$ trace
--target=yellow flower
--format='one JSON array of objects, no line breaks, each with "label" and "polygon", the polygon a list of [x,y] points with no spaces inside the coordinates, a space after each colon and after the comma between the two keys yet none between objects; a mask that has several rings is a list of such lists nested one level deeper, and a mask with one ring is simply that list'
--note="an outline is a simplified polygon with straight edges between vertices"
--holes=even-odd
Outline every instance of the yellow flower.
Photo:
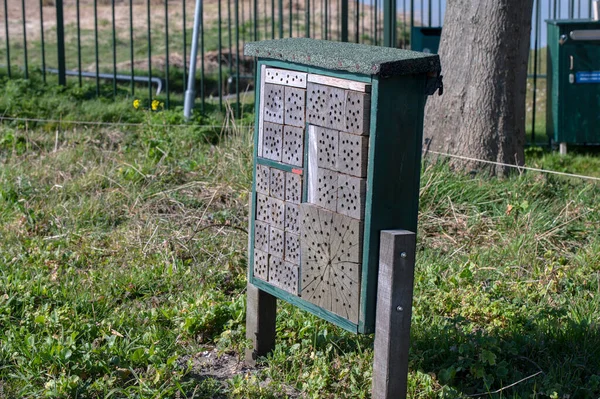
[{"label": "yellow flower", "polygon": [[159,107],[164,107],[164,105],[163,103],[158,101],[159,100],[153,100],[151,104],[151,108],[153,111],[157,111]]},{"label": "yellow flower", "polygon": [[140,105],[140,101],[139,99],[135,99],[133,102],[133,106],[136,110],[139,109]]}]

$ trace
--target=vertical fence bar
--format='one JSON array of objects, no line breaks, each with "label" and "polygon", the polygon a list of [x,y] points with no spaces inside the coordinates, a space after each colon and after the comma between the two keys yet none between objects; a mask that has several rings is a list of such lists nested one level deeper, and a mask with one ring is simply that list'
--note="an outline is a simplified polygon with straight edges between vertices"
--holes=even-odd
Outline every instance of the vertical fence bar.
[{"label": "vertical fence bar", "polygon": [[76,3],[77,30],[77,52],[78,74],[78,81],[79,87],[82,87],[82,67],[81,44],[81,37],[80,14],[80,0],[77,0]]},{"label": "vertical fence bar", "polygon": [[359,28],[360,22],[360,17],[359,8],[360,0],[356,0],[355,5],[355,42],[359,44],[360,36]]},{"label": "vertical fence bar", "polygon": [[557,0],[554,0],[553,7],[554,7],[553,10],[553,19],[557,19]]},{"label": "vertical fence bar", "polygon": [[538,36],[539,29],[541,5],[540,0],[536,0],[535,5],[535,25],[534,54],[534,63],[533,86],[533,95],[532,102],[533,100],[532,111],[532,124],[531,141],[532,145],[535,144],[535,127],[536,119],[537,103],[536,105],[537,97],[537,84],[538,62],[539,34]]},{"label": "vertical fence bar", "polygon": [[432,25],[432,0],[428,0],[428,26],[431,27]]},{"label": "vertical fence bar", "polygon": [[396,41],[396,0],[384,0],[384,46],[389,47],[395,47]]},{"label": "vertical fence bar", "polygon": [[403,17],[402,41],[402,47],[405,48],[407,47],[407,37],[408,39],[407,30],[407,22],[406,9],[407,11],[406,3],[407,5],[406,0],[403,0],[403,9],[402,13]]},{"label": "vertical fence bar", "polygon": [[151,25],[151,0],[147,0],[147,35],[148,53],[147,51],[148,59],[148,92],[149,104],[153,103],[152,102],[152,86],[151,82],[152,72],[152,48]]},{"label": "vertical fence bar", "polygon": [[[258,21],[258,0],[253,0],[254,16],[253,14],[254,35],[253,39],[254,41],[258,41],[259,40],[258,31],[259,22]],[[236,25],[237,27],[237,23],[236,21]],[[236,14],[237,16],[237,11]]]},{"label": "vertical fence bar", "polygon": [[377,18],[378,0],[373,0],[371,4],[372,8],[371,8],[373,27],[372,26],[373,33],[373,37],[372,44],[377,45]]},{"label": "vertical fence bar", "polygon": [[348,42],[348,19],[349,3],[348,5],[349,0],[341,0],[341,41],[344,42]]},{"label": "vertical fence bar", "polygon": [[[231,0],[227,0],[227,8],[228,30],[228,55],[229,77],[232,78],[233,76],[233,54],[232,39],[233,41],[232,35],[231,22],[232,24],[231,9]],[[237,20],[235,25],[237,26]],[[238,27],[235,29],[239,29]]]},{"label": "vertical fence bar", "polygon": [[42,67],[43,82],[46,83],[46,72],[45,51],[44,29],[43,6],[43,0],[40,0],[39,4],[40,6],[40,22],[41,44]]},{"label": "vertical fence bar", "polygon": [[112,29],[112,34],[113,70],[113,98],[116,98],[117,88],[117,78],[116,80],[117,72],[117,60],[116,62],[117,56],[116,29],[115,3],[115,0],[112,0],[111,5]]},{"label": "vertical fence bar", "polygon": [[279,34],[279,38],[283,38],[284,34],[283,19],[284,21],[283,12],[283,0],[278,0],[278,13],[279,11],[278,17],[279,21],[278,22]]},{"label": "vertical fence bar", "polygon": [[310,0],[306,0],[305,5],[306,10],[305,13],[305,36],[308,38],[312,37],[311,36],[311,31],[310,27],[311,21],[311,11]]},{"label": "vertical fence bar", "polygon": [[96,96],[99,97],[100,93],[99,70],[99,64],[98,33],[98,22],[97,1],[99,0],[94,0],[93,4],[94,10],[94,32],[95,54],[95,70],[96,74],[95,78],[96,88]]},{"label": "vertical fence bar", "polygon": [[271,38],[274,39],[275,39],[275,0],[271,0]]},{"label": "vertical fence bar", "polygon": [[291,38],[293,34],[292,26],[293,24],[293,15],[292,4],[292,0],[289,0],[289,13],[288,17],[289,29],[289,37]]},{"label": "vertical fence bar", "polygon": [[186,22],[186,0],[182,0],[182,18],[183,46],[183,88],[185,91],[187,79],[187,45]]},{"label": "vertical fence bar", "polygon": [[166,58],[165,71],[165,82],[166,100],[165,105],[168,110],[170,106],[170,89],[169,85],[170,75],[170,63],[169,40],[169,17],[168,0],[165,0],[165,45],[165,54]]},{"label": "vertical fence bar", "polygon": [[327,40],[328,40],[328,31],[329,9],[329,5],[328,1],[330,0],[324,0],[324,21],[323,19],[324,25],[323,24],[324,30],[324,39]]},{"label": "vertical fence bar", "polygon": [[65,48],[64,19],[63,6],[63,0],[56,0],[56,19],[57,27],[56,25],[57,37],[57,50],[58,68],[59,72],[58,77],[58,81],[60,85],[66,85],[66,71]]},{"label": "vertical fence bar", "polygon": [[569,19],[573,19],[574,17],[575,5],[574,0],[570,0],[569,9]]},{"label": "vertical fence bar", "polygon": [[[24,65],[24,73],[25,79],[28,79],[29,75],[28,70],[28,57],[27,40],[26,17],[26,11],[25,0],[22,0],[22,21],[23,31]],[[57,0],[57,10],[58,8],[58,3],[62,3],[62,0]]]},{"label": "vertical fence bar", "polygon": [[410,0],[410,21],[409,40],[409,45],[413,44],[412,43],[412,32],[415,25],[414,6],[414,0]]},{"label": "vertical fence bar", "polygon": [[203,13],[203,1],[200,1],[200,29],[201,33],[200,38],[200,45],[201,67],[201,83],[200,87],[201,105],[201,111],[205,113],[205,59],[204,55],[205,41],[205,36]]},{"label": "vertical fence bar", "polygon": [[4,0],[4,13],[5,25],[6,47],[6,52],[7,68],[8,78],[12,78],[11,64],[10,51],[9,28],[8,21],[8,0]]},{"label": "vertical fence bar", "polygon": [[222,79],[222,11],[221,0],[218,0],[218,60],[218,84],[219,106],[219,110],[222,111],[223,107],[223,97],[222,88],[223,84]]},{"label": "vertical fence bar", "polygon": [[[240,96],[240,89],[239,85],[240,79],[240,67],[239,60],[240,56],[239,35],[239,0],[235,0],[235,14],[236,30],[235,28],[236,36],[235,40],[236,44],[236,114],[239,119],[241,117]],[[256,16],[256,12],[254,15]]]},{"label": "vertical fence bar", "polygon": [[[133,0],[129,0],[129,11],[130,45],[130,73],[132,77],[130,84],[131,91],[131,95],[134,96],[135,94],[135,83],[133,79],[135,75],[134,70],[134,38],[133,15]],[[184,48],[184,55],[185,53],[185,46]],[[185,82],[184,87],[185,89]]]}]

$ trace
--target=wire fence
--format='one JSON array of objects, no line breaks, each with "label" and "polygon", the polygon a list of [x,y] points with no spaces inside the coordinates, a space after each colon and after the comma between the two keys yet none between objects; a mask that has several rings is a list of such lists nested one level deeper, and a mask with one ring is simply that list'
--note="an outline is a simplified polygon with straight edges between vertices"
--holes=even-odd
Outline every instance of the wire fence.
[{"label": "wire fence", "polygon": [[[191,0],[2,0],[1,15],[0,75],[29,78],[32,73],[39,74],[44,82],[73,83],[78,85],[95,84],[96,96],[118,96],[125,95],[150,101],[159,97],[168,108],[182,103],[187,79],[195,2]],[[331,40],[342,40],[383,46],[387,36],[394,39],[389,44],[402,48],[418,45],[415,35],[420,27],[442,27],[447,0],[294,0],[203,0],[199,34],[199,67],[196,75],[199,109],[204,112],[207,100],[218,103],[219,107],[238,90],[244,92],[253,88],[254,60],[242,55],[244,44],[249,41],[288,37],[308,37]],[[592,0],[535,0],[529,68],[527,107],[527,125],[534,143],[545,129],[547,38],[545,24],[546,19],[591,18]],[[384,25],[384,13],[395,13],[395,31],[390,33]],[[240,113],[239,101],[233,108]]]}]

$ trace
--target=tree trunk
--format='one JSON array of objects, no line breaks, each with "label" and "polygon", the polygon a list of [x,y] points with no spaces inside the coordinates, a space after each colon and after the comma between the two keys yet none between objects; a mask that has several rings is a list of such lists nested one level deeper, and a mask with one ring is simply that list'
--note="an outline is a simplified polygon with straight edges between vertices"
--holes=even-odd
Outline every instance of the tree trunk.
[{"label": "tree trunk", "polygon": [[[527,65],[529,53],[533,0],[449,0],[447,8],[440,47],[445,89],[444,95],[430,97],[427,104],[424,135],[426,148],[433,151],[510,164],[522,165],[524,161]],[[457,167],[466,167],[470,170],[483,168],[484,164],[452,160],[452,164]],[[510,168],[492,165],[490,169],[493,174],[506,175]]]}]

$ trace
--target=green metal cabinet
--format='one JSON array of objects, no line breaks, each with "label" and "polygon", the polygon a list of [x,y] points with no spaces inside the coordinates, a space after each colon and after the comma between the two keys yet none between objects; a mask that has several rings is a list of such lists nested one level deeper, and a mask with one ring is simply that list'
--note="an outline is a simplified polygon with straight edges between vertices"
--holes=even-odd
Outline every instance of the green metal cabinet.
[{"label": "green metal cabinet", "polygon": [[549,20],[548,25],[548,55],[547,59],[548,75],[547,116],[547,133],[550,139],[557,143],[574,144],[600,144],[600,23],[587,20]]},{"label": "green metal cabinet", "polygon": [[426,27],[416,26],[412,28],[411,35],[411,49],[414,51],[418,51],[428,53],[437,54],[438,52],[441,39],[442,29],[441,27]]},{"label": "green metal cabinet", "polygon": [[438,56],[390,48],[298,38],[248,43],[244,55],[257,57],[256,96],[256,118],[254,152],[254,179],[250,220],[249,259],[248,281],[259,289],[356,333],[374,332],[380,231],[387,229],[403,229],[416,232],[417,222],[423,116],[426,96],[437,88],[440,65]]}]

